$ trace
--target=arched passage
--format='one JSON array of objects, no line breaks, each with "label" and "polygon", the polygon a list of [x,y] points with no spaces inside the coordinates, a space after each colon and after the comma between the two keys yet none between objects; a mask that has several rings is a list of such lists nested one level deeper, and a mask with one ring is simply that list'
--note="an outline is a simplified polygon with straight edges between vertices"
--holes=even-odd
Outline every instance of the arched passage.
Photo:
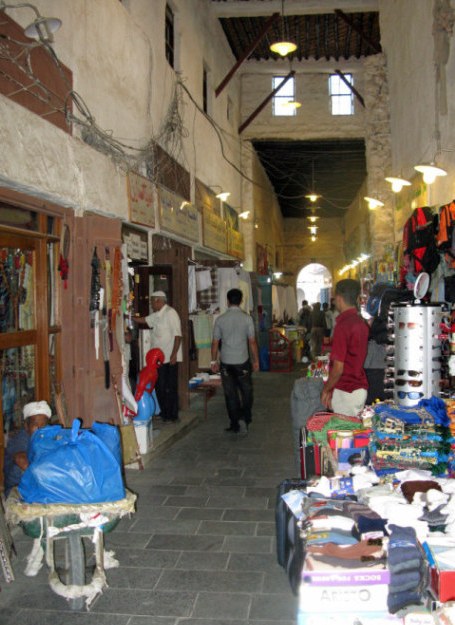
[{"label": "arched passage", "polygon": [[301,305],[302,300],[306,299],[311,304],[318,302],[322,303],[329,302],[330,298],[332,283],[332,277],[330,272],[325,266],[318,263],[310,263],[301,269],[297,277],[297,291],[298,305]]}]

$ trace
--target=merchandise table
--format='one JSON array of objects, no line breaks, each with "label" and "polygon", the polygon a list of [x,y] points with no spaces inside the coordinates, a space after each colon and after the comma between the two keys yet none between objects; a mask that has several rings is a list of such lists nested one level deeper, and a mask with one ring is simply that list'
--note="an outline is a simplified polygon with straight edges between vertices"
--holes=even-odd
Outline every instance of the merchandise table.
[{"label": "merchandise table", "polygon": [[217,389],[221,387],[221,378],[217,379],[212,379],[208,381],[203,382],[194,388],[190,389],[190,393],[201,394],[204,396],[204,419],[206,420],[208,417],[208,401],[216,395]]}]

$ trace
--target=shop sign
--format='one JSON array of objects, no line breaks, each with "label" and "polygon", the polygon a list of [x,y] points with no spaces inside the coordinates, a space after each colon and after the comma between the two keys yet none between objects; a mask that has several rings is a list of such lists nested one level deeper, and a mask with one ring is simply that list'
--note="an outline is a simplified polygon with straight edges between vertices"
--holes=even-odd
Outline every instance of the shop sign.
[{"label": "shop sign", "polygon": [[183,238],[196,242],[199,240],[199,231],[198,212],[195,206],[185,200],[180,196],[162,187],[158,186],[158,197],[160,229],[178,235]]},{"label": "shop sign", "polygon": [[203,242],[204,246],[215,250],[222,253],[227,253],[227,236],[226,225],[223,219],[204,206],[203,211]]},{"label": "shop sign", "polygon": [[132,260],[148,262],[148,237],[147,232],[133,229],[124,226],[122,229],[122,237],[123,243],[125,243],[127,247],[127,256]]},{"label": "shop sign", "polygon": [[233,229],[228,227],[227,230],[227,253],[232,256],[239,259],[244,260],[244,243],[243,234]]},{"label": "shop sign", "polygon": [[129,172],[127,176],[128,200],[129,204],[129,220],[130,222],[153,228],[155,227],[155,214],[154,191],[153,183],[147,178],[135,172]]}]

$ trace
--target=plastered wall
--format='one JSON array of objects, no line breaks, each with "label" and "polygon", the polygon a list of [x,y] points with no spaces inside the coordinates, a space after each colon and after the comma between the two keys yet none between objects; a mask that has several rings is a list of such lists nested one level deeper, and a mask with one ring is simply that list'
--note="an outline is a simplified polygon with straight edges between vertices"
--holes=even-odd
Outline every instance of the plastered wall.
[{"label": "plastered wall", "polygon": [[[58,57],[73,73],[73,86],[99,128],[129,146],[128,153],[133,156],[151,139],[157,140],[184,168],[207,184],[218,185],[231,191],[230,204],[240,205],[240,144],[233,130],[238,120],[238,78],[234,79],[216,101],[210,102],[209,112],[218,126],[214,126],[202,112],[202,66],[208,64],[210,82],[214,88],[235,62],[222,34],[218,21],[208,9],[208,0],[177,1],[171,4],[175,10],[177,73],[171,69],[164,57],[164,28],[165,0],[128,0],[122,3],[117,0],[36,0],[36,5],[42,15],[59,17],[63,25],[55,35],[54,49]],[[72,208],[78,213],[88,209],[128,219],[128,211],[124,163],[113,163],[111,159],[85,144],[80,138],[81,126],[74,125],[73,138],[0,95],[0,180],[3,184]],[[8,15],[24,27],[34,19],[34,13],[26,8],[8,9]],[[169,122],[177,78],[183,86],[179,93],[177,131]],[[227,119],[227,97],[234,102],[231,121]]]}]

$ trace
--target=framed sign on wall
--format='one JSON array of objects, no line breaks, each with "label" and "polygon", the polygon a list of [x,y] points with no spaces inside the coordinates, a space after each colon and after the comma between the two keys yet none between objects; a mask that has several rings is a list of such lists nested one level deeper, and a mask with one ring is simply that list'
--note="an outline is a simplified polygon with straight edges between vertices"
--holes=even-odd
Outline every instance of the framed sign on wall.
[{"label": "framed sign on wall", "polygon": [[127,182],[129,209],[129,218],[130,222],[153,228],[155,227],[155,210],[154,187],[153,183],[147,178],[135,172],[129,172],[127,175]]}]

